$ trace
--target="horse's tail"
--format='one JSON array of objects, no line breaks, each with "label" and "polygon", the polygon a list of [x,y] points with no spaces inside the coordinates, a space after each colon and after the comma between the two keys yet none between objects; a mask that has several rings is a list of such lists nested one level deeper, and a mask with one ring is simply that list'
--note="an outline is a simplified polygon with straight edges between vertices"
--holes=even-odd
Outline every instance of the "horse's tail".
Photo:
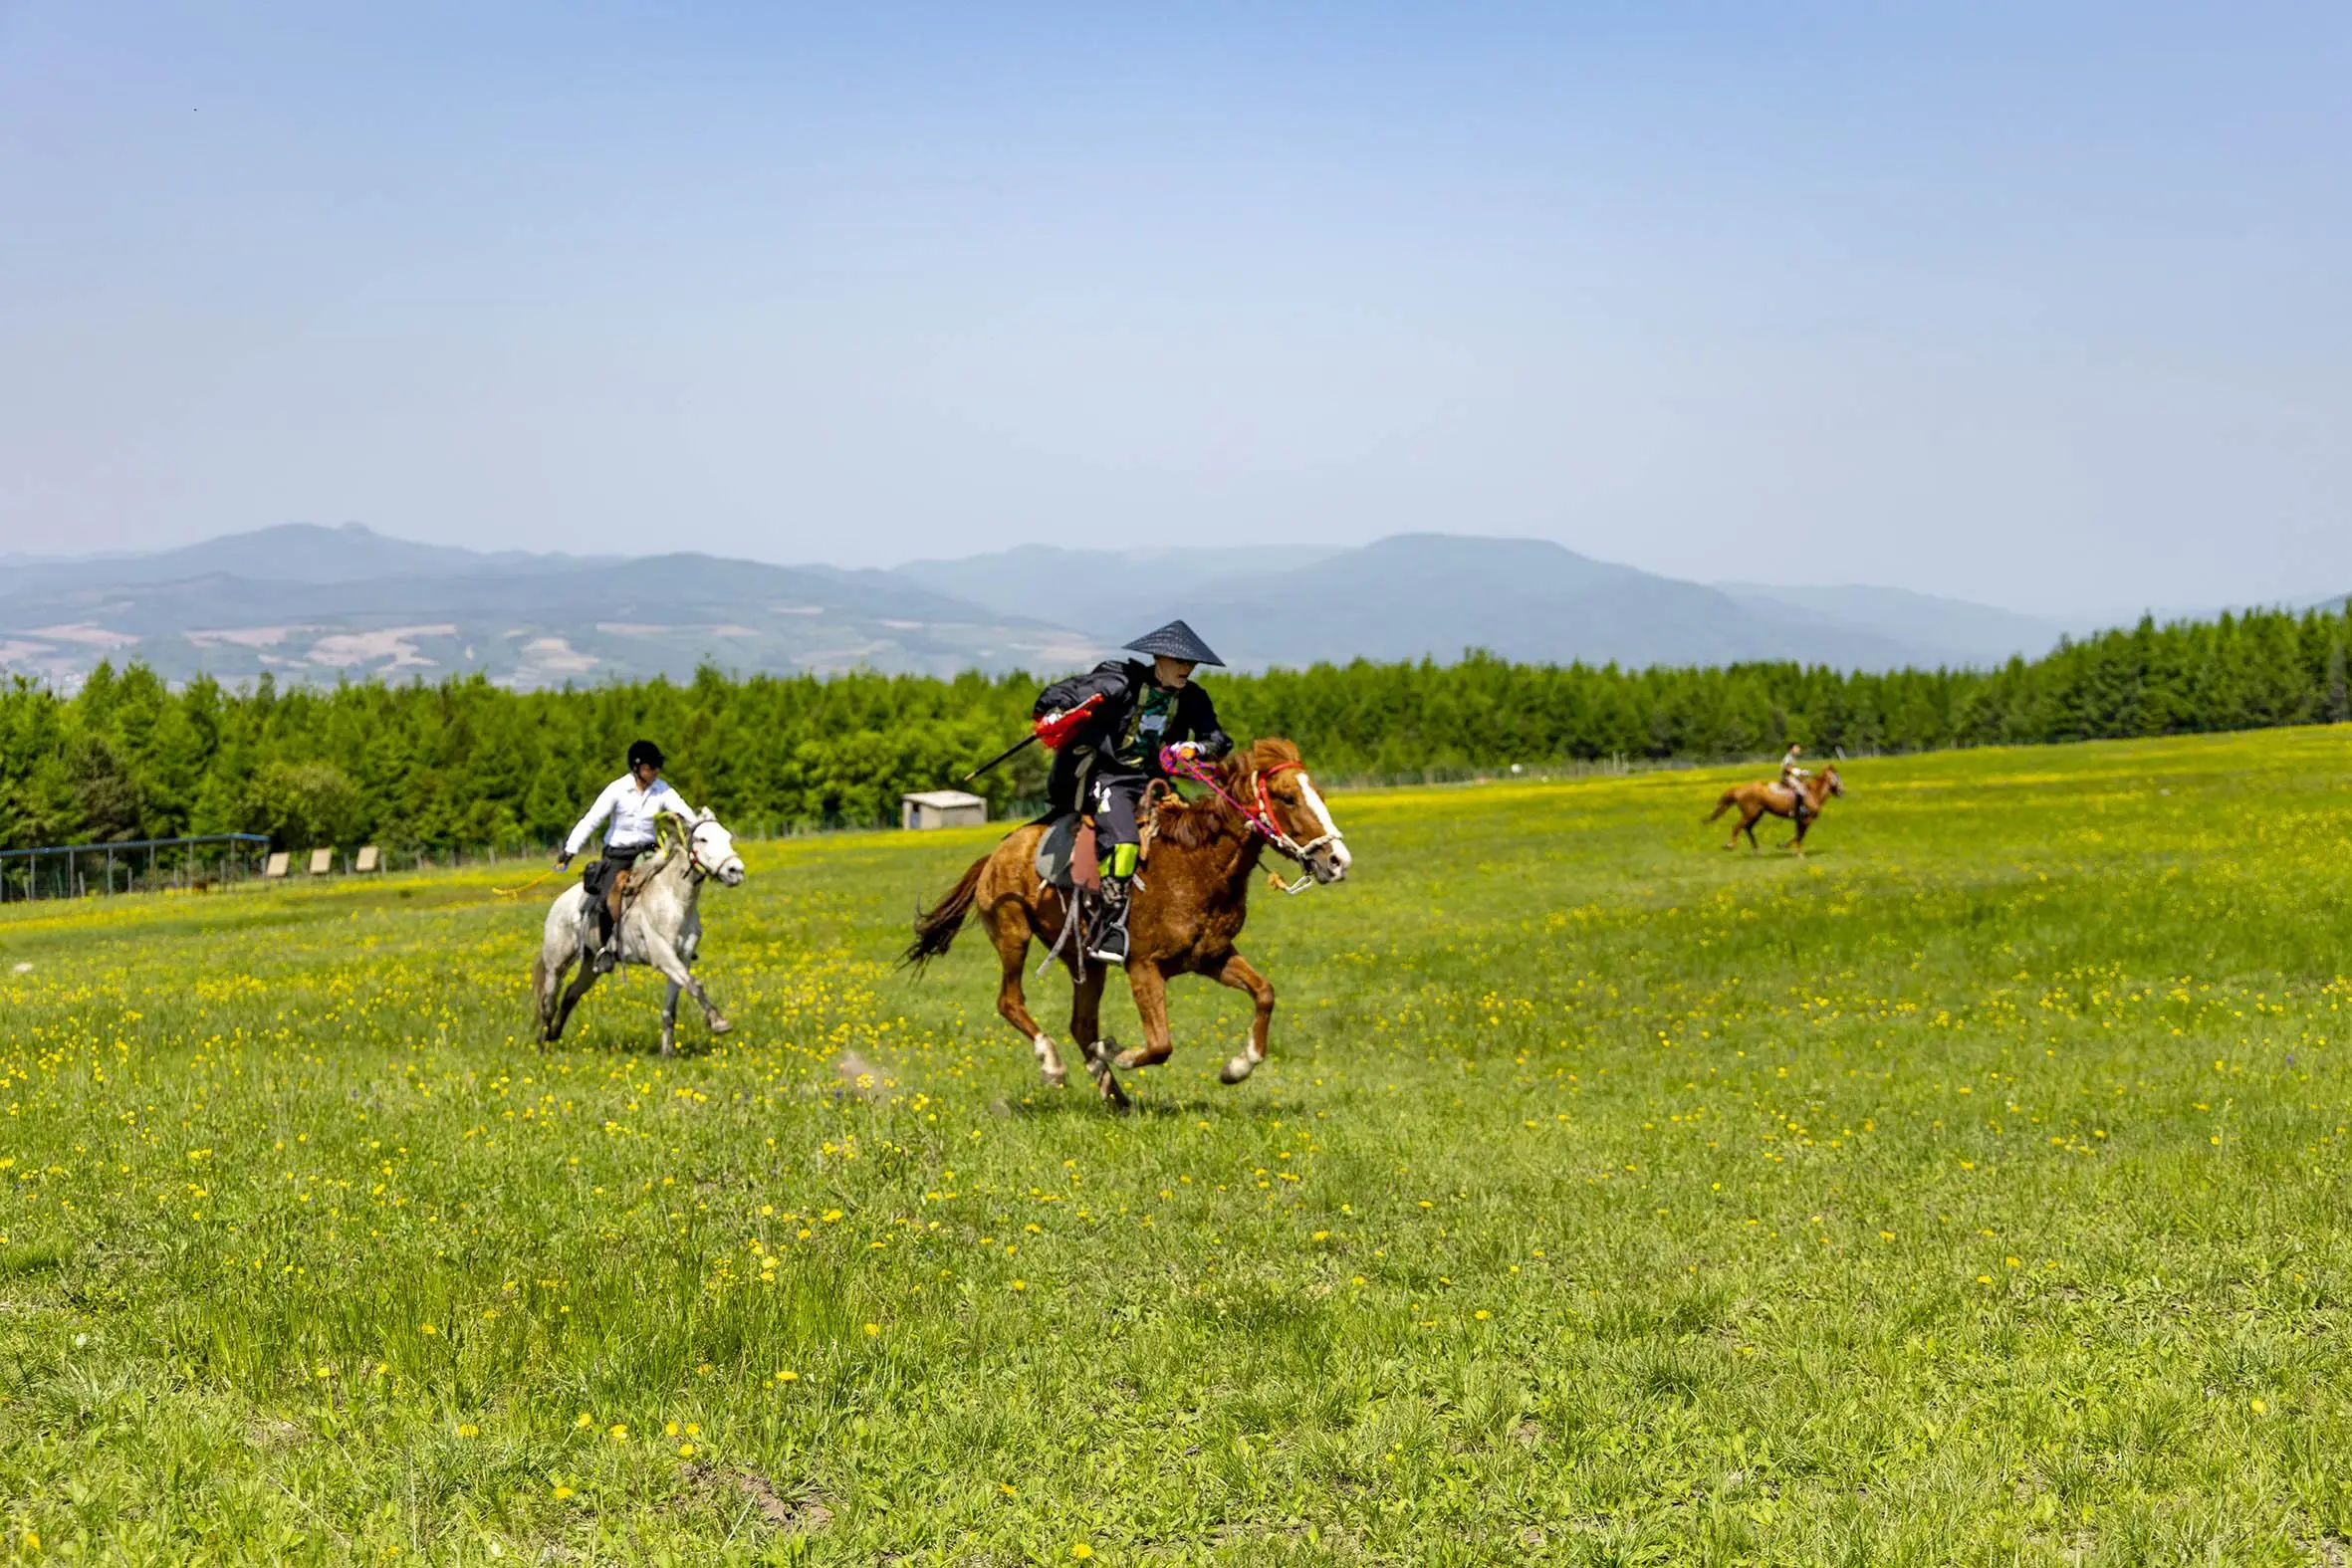
[{"label": "horse's tail", "polygon": [[949,893],[927,911],[918,907],[914,940],[903,954],[901,962],[920,972],[929,961],[947,953],[973,905],[978,884],[989,863],[990,856],[983,856],[972,865]]},{"label": "horse's tail", "polygon": [[1734,806],[1737,801],[1737,787],[1725,789],[1715,810],[1704,820],[1709,823],[1719,818]]}]

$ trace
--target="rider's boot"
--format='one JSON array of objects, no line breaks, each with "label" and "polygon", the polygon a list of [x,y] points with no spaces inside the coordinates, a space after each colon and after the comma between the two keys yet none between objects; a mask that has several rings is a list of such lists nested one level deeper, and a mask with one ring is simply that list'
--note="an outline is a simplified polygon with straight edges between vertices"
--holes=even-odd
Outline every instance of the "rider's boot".
[{"label": "rider's boot", "polygon": [[1128,918],[1130,905],[1129,878],[1105,874],[1101,882],[1087,947],[1087,956],[1096,962],[1124,966],[1129,954]]},{"label": "rider's boot", "polygon": [[619,959],[618,925],[611,919],[605,905],[599,904],[586,919],[585,945],[589,949],[589,964],[594,973],[601,975],[611,973]]}]

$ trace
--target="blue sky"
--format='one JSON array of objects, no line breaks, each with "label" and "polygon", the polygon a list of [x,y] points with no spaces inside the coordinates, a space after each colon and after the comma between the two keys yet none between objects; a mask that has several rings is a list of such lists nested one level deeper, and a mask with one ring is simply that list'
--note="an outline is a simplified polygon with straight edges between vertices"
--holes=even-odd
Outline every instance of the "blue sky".
[{"label": "blue sky", "polygon": [[151,548],[284,521],[358,522],[412,539],[513,548],[719,553],[867,564],[1023,543],[1359,541],[1410,528],[1532,536],[1679,576],[1895,584],[2052,611],[2188,605],[2352,590],[2352,7],[2237,5],[805,7],[730,5],[115,5],[0,0],[0,552]]}]

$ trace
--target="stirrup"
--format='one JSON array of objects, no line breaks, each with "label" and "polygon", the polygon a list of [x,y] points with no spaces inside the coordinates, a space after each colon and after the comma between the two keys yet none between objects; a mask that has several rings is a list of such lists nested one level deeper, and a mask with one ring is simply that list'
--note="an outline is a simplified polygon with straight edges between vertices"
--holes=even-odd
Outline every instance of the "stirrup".
[{"label": "stirrup", "polygon": [[1125,965],[1130,947],[1127,924],[1130,901],[1127,897],[1113,898],[1100,894],[1092,923],[1095,929],[1090,933],[1086,948],[1087,958],[1106,964]]}]

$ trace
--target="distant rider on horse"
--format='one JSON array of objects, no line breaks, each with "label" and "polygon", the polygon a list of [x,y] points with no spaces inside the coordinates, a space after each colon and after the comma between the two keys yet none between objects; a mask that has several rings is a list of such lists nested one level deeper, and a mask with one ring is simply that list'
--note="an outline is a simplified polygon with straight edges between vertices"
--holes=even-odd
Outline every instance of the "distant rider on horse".
[{"label": "distant rider on horse", "polygon": [[659,775],[666,762],[660,747],[642,738],[629,745],[626,760],[629,773],[607,785],[574,828],[554,864],[561,871],[581,852],[599,823],[607,823],[602,856],[584,868],[583,947],[593,951],[591,962],[596,973],[609,973],[618,961],[617,880],[636,865],[642,855],[656,845],[658,817],[667,813],[691,823],[697,814]]},{"label": "distant rider on horse", "polygon": [[1216,761],[1232,750],[1207,693],[1189,679],[1197,665],[1224,665],[1183,620],[1177,620],[1122,646],[1150,657],[1149,665],[1133,659],[1107,660],[1090,673],[1058,682],[1043,691],[1032,713],[1039,720],[1073,711],[1092,698],[1100,699],[1083,724],[1058,751],[1049,782],[1050,806],[1055,814],[1082,809],[1093,815],[1101,876],[1101,908],[1086,946],[1089,958],[1108,964],[1124,964],[1128,955],[1129,891],[1140,859],[1140,813],[1147,786],[1177,762]]},{"label": "distant rider on horse", "polygon": [[1799,743],[1791,742],[1781,761],[1779,779],[1780,784],[1789,791],[1791,798],[1791,818],[1801,836],[1807,814],[1808,798],[1805,787],[1812,776],[1811,771],[1798,765],[1801,749]]}]

